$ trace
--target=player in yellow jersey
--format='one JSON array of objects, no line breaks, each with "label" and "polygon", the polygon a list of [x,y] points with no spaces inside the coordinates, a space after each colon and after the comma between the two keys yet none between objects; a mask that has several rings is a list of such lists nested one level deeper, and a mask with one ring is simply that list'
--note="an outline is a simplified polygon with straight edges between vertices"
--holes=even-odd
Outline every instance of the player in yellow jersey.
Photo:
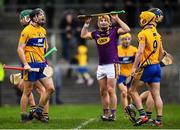
[{"label": "player in yellow jersey", "polygon": [[[140,117],[134,125],[136,126],[141,125],[147,122],[149,120],[148,119],[143,108],[142,102],[140,97],[138,93],[138,90],[145,84],[143,83],[147,83],[150,88],[150,91],[154,100],[156,108],[157,113],[156,124],[158,126],[160,126],[162,122],[160,121],[162,120],[163,104],[160,94],[160,89],[161,71],[160,64],[159,64],[164,54],[164,52],[163,48],[160,34],[157,31],[155,26],[156,16],[153,12],[145,11],[140,13],[140,26],[142,27],[142,31],[138,34],[139,45],[134,64],[132,70],[131,75],[134,77],[132,85],[129,91],[133,100],[135,103],[140,115]],[[142,74],[137,76],[136,70],[137,70],[140,65],[142,69],[141,73]],[[141,65],[144,62],[142,61],[146,61],[145,64]]]},{"label": "player in yellow jersey", "polygon": [[87,52],[88,54],[88,49],[86,45],[79,45],[78,48],[78,50],[76,58],[77,58],[79,67],[77,68],[78,74],[78,78],[77,83],[80,84],[84,83],[84,79],[85,79],[87,86],[91,86],[92,85],[94,81],[90,74],[89,74],[87,66],[88,61]]},{"label": "player in yellow jersey", "polygon": [[[140,95],[142,102],[146,102],[146,114],[148,118],[148,123],[147,121],[148,125],[154,126],[152,125],[154,125],[154,121],[151,116],[152,116],[152,111],[154,107],[154,101],[151,94],[149,90],[147,91],[145,91],[142,93]],[[149,11],[155,14],[156,15],[156,19],[154,24],[156,27],[158,23],[162,22],[162,21],[164,17],[163,12],[158,8],[152,8],[147,11]],[[133,111],[133,113],[135,108],[137,108],[133,105],[135,104],[131,104],[127,106],[126,109],[126,110],[130,112]],[[131,115],[131,113],[129,113],[130,118],[133,118],[134,120],[134,115]]]},{"label": "player in yellow jersey", "polygon": [[[34,111],[36,107],[35,101],[34,98],[33,93],[31,93],[28,100],[29,105],[31,109],[30,110],[30,114],[28,115],[29,114],[24,114],[24,112],[21,116],[21,121],[24,122],[31,120],[33,118],[32,115],[32,111]],[[10,80],[16,88],[22,92],[23,92],[24,87],[23,86],[23,79],[21,79],[21,74],[19,73],[17,74],[11,74],[10,79]],[[28,25],[30,22],[31,21],[29,16],[32,11],[31,9],[27,9],[22,11],[21,11],[19,16],[21,25],[24,27]],[[34,85],[34,88],[35,86],[37,92],[42,96],[45,90],[45,89],[42,84],[38,81],[36,81]],[[43,114],[45,118],[49,119],[48,115],[48,111],[49,103],[47,103],[44,109],[44,110]],[[16,80],[16,83],[12,82]],[[22,99],[21,102],[24,102]],[[20,108],[23,109],[27,109],[25,108]]]},{"label": "player in yellow jersey", "polygon": [[[19,40],[19,43],[17,51],[25,70],[23,74],[23,78],[24,82],[23,81],[24,87],[23,94],[21,100],[25,100],[21,104],[22,108],[26,108],[28,101],[29,94],[30,94],[33,88],[33,84],[38,80],[42,83],[46,90],[40,98],[38,107],[37,107],[33,113],[33,116],[43,122],[48,122],[48,121],[43,115],[44,106],[46,105],[51,95],[54,91],[54,87],[53,83],[52,78],[47,77],[41,72],[33,72],[32,73],[31,68],[43,68],[48,66],[46,61],[44,55],[48,47],[46,36],[46,31],[42,26],[46,21],[44,11],[43,11],[39,9],[36,9],[32,11],[30,15],[31,23],[25,27],[21,33],[21,36]],[[22,113],[26,113],[26,109],[22,109]]]},{"label": "player in yellow jersey", "polygon": [[118,47],[118,55],[121,68],[120,70],[120,74],[117,81],[118,85],[118,87],[121,93],[120,98],[121,96],[121,102],[123,110],[124,110],[125,116],[127,116],[125,111],[126,105],[127,107],[130,103],[130,99],[128,95],[128,88],[124,83],[124,82],[126,79],[131,73],[132,68],[135,57],[137,50],[137,48],[131,45],[131,42],[132,38],[130,33],[126,33],[126,34],[120,36],[120,43],[121,43]]}]

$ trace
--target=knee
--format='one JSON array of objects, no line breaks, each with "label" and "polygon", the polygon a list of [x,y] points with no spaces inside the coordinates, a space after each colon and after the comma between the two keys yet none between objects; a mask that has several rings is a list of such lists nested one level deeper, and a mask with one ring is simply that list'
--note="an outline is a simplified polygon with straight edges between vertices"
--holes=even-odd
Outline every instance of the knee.
[{"label": "knee", "polygon": [[107,90],[104,89],[100,91],[100,95],[103,97],[107,95]]},{"label": "knee", "polygon": [[48,87],[46,90],[47,92],[52,94],[53,93],[55,92],[55,88],[53,87]]},{"label": "knee", "polygon": [[128,96],[127,91],[122,91],[121,93],[121,97],[126,98],[127,98],[127,94]]},{"label": "knee", "polygon": [[131,96],[133,96],[135,91],[134,90],[130,88],[128,91],[128,94]]}]

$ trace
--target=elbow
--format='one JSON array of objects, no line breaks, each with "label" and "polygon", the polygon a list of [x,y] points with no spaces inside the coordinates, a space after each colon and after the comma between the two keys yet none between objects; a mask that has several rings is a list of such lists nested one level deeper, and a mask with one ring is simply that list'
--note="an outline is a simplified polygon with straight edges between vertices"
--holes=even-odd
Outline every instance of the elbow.
[{"label": "elbow", "polygon": [[18,55],[19,54],[20,48],[18,46],[17,51]]},{"label": "elbow", "polygon": [[127,33],[131,31],[129,27],[124,30],[125,32],[126,33]]},{"label": "elbow", "polygon": [[81,34],[80,37],[83,39],[87,38],[84,36],[86,35]]},{"label": "elbow", "polygon": [[137,58],[140,58],[143,54],[143,52],[138,52],[136,55]]}]

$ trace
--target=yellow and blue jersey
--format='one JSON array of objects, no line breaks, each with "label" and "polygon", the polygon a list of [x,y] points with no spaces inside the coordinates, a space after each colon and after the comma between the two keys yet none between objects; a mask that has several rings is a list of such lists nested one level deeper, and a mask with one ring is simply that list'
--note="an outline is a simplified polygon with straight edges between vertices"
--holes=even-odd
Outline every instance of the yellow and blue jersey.
[{"label": "yellow and blue jersey", "polygon": [[21,33],[21,35],[19,40],[19,44],[24,44],[26,45],[24,49],[25,56],[26,60],[28,63],[35,62],[40,63],[45,62],[44,53],[45,55],[46,45],[46,30],[42,27],[37,27],[39,28],[32,26],[30,23],[29,25],[25,27]]},{"label": "yellow and blue jersey", "polygon": [[153,50],[154,50],[156,51],[152,54],[144,65],[154,64],[158,64],[159,62],[159,57],[160,49],[162,45],[162,42],[160,34],[158,33],[155,27],[153,27],[144,29],[140,32],[139,31],[138,38],[139,44],[145,44],[145,48],[142,56],[141,63],[150,55]]},{"label": "yellow and blue jersey", "polygon": [[82,45],[81,44],[78,48],[78,52],[77,57],[79,65],[80,66],[87,66],[87,59],[88,61],[87,56],[88,48],[86,46]]},{"label": "yellow and blue jersey", "polygon": [[142,30],[138,35],[139,44],[145,44],[145,48],[142,56],[141,63],[154,51],[154,53],[148,58],[147,62],[143,65],[145,67],[140,75],[140,80],[148,83],[159,82],[160,82],[161,78],[161,71],[159,61],[159,56],[161,49],[162,43],[160,34],[157,31],[155,27],[150,27],[152,28],[147,28]]},{"label": "yellow and blue jersey", "polygon": [[[47,66],[47,64],[44,56],[46,49],[46,30],[42,27],[35,27],[30,24],[26,26],[21,33],[21,35],[19,40],[19,44],[25,44],[24,51],[25,56],[26,60],[31,67],[32,68],[43,68]],[[31,72],[23,71],[22,76],[24,80],[32,81],[36,81],[42,78],[43,78],[47,77],[42,73],[44,72]]]},{"label": "yellow and blue jersey", "polygon": [[130,45],[128,48],[123,48],[120,44],[118,47],[118,54],[120,66],[121,67],[120,71],[120,75],[122,75],[126,77],[130,75],[132,70],[133,63],[135,59],[136,51],[137,53],[137,48],[133,46]]}]

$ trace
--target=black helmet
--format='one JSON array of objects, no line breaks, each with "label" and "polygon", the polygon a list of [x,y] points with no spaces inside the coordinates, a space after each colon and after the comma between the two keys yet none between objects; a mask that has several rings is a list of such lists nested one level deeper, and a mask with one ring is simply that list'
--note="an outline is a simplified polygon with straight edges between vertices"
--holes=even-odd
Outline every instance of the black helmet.
[{"label": "black helmet", "polygon": [[155,14],[156,16],[156,22],[161,22],[164,16],[162,10],[158,8],[152,8],[147,11],[149,11]]}]

